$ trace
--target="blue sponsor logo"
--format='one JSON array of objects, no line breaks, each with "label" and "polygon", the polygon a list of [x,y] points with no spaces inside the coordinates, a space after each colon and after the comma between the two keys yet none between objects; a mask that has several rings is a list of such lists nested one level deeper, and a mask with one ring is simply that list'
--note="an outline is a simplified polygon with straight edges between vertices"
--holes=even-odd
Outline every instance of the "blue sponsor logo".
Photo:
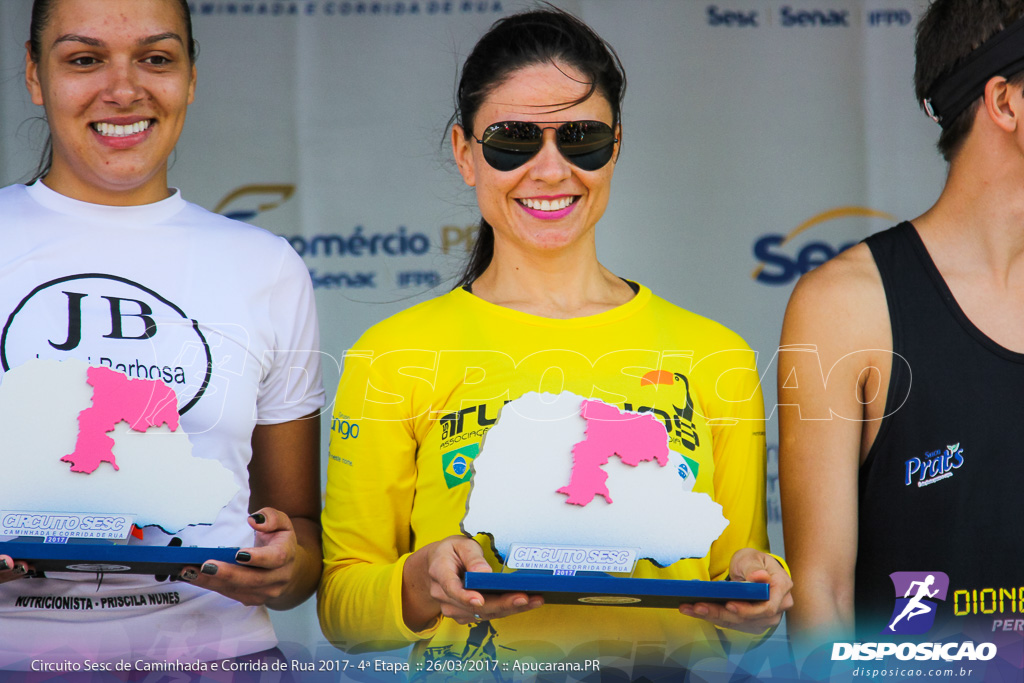
[{"label": "blue sponsor logo", "polygon": [[895,572],[890,575],[895,591],[895,605],[892,615],[886,628],[880,633],[889,634],[917,635],[926,633],[933,626],[937,610],[937,602],[946,600],[949,584],[949,576],[942,572],[933,571],[929,572]]},{"label": "blue sponsor logo", "polygon": [[715,5],[709,5],[707,8],[707,22],[709,26],[720,27],[718,26],[733,27],[758,27],[758,10],[745,10],[741,11],[733,10],[724,10]]},{"label": "blue sponsor logo", "polygon": [[786,285],[850,247],[855,245],[857,241],[834,243],[821,240],[813,240],[796,247],[795,238],[816,226],[835,220],[847,218],[875,218],[895,222],[895,217],[887,213],[864,207],[849,206],[831,209],[812,217],[787,234],[766,234],[757,239],[753,246],[753,254],[759,263],[750,276],[755,280],[766,285]]},{"label": "blue sponsor logo", "polygon": [[909,10],[901,9],[880,9],[878,10],[872,10],[867,13],[867,21],[869,26],[907,26],[914,20]]},{"label": "blue sponsor logo", "polygon": [[436,271],[404,271],[398,273],[396,278],[399,288],[417,287],[434,287],[440,285],[442,279],[440,274]]},{"label": "blue sponsor logo", "polygon": [[916,481],[918,487],[926,486],[941,480],[951,478],[956,470],[964,464],[963,450],[958,443],[953,445],[947,445],[945,449],[926,453],[921,458],[915,457],[905,461],[905,485],[909,486]]},{"label": "blue sponsor logo", "polygon": [[849,27],[850,14],[848,10],[797,10],[787,6],[783,6],[780,11],[780,22],[783,27]]},{"label": "blue sponsor logo", "polygon": [[214,208],[214,212],[239,221],[249,221],[261,213],[269,211],[288,201],[293,195],[296,189],[294,184],[253,184],[240,187],[228,193]]},{"label": "blue sponsor logo", "polygon": [[375,278],[378,273],[372,272],[351,272],[319,273],[314,269],[310,269],[309,273],[314,289],[339,289],[343,288],[352,289],[365,289],[376,288]]},{"label": "blue sponsor logo", "polygon": [[311,236],[296,235],[286,238],[298,254],[303,257],[332,256],[346,256],[357,257],[382,255],[393,256],[421,255],[427,253],[431,246],[430,238],[422,233],[408,231],[406,227],[400,226],[394,232],[365,234],[363,226],[357,225],[350,235],[338,234],[322,234]]},{"label": "blue sponsor logo", "polygon": [[331,431],[339,436],[343,440],[354,439],[358,438],[360,429],[358,423],[348,421],[337,417],[332,418]]}]

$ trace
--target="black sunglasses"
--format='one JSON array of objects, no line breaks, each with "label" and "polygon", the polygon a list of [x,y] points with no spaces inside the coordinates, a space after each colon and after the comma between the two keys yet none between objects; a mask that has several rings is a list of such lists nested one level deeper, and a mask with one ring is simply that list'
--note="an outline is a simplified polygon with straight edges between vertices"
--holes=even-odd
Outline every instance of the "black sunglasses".
[{"label": "black sunglasses", "polygon": [[557,147],[562,155],[572,164],[585,171],[595,171],[606,165],[613,155],[616,139],[610,126],[600,121],[569,121],[557,126],[529,122],[507,121],[492,124],[485,129],[481,139],[472,138],[482,145],[484,158],[490,166],[500,171],[511,171],[521,166],[539,152],[543,144],[543,131],[550,128],[555,130]]}]

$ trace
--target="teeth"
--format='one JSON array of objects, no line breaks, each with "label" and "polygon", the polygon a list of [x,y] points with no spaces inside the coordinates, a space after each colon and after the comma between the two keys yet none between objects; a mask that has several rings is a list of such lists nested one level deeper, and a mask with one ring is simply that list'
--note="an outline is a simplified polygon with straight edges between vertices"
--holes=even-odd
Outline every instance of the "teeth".
[{"label": "teeth", "polygon": [[544,211],[557,211],[566,208],[577,199],[574,197],[563,197],[555,200],[536,200],[527,198],[519,199],[520,203],[530,209]]},{"label": "teeth", "polygon": [[115,125],[103,122],[99,122],[92,124],[94,129],[102,136],[113,137],[123,137],[139,133],[146,130],[151,125],[151,120],[143,120],[133,124],[125,125]]}]

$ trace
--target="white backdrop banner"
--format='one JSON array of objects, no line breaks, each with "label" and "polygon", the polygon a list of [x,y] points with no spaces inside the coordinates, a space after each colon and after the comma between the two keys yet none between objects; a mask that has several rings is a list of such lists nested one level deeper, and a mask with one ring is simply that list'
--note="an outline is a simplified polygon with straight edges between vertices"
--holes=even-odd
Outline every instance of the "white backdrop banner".
[{"label": "white backdrop banner", "polygon": [[[554,3],[580,15],[616,48],[628,73],[622,146],[609,207],[598,229],[599,256],[614,273],[648,284],[659,295],[737,330],[758,352],[769,423],[769,510],[773,547],[782,548],[777,480],[774,358],[786,302],[797,277],[865,236],[927,209],[942,187],[946,167],[933,147],[940,130],[917,108],[912,89],[914,29],[923,0],[578,0]],[[173,160],[171,180],[191,202],[284,235],[307,263],[316,289],[328,365],[324,382],[333,390],[344,351],[369,325],[422,299],[446,291],[471,246],[479,215],[452,162],[445,125],[452,113],[457,68],[481,33],[497,18],[533,5],[512,0],[196,0],[190,3],[200,48],[198,94]],[[23,66],[31,0],[0,0],[0,182],[24,181],[36,166],[45,130],[23,87]],[[281,638],[315,651],[324,645],[311,606],[277,617]]]}]

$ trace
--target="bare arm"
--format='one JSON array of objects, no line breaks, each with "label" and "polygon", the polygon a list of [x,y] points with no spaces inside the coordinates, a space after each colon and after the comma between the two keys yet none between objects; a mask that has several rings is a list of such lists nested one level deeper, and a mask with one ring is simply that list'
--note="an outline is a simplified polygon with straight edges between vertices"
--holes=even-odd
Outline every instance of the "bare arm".
[{"label": "bare arm", "polygon": [[786,312],[779,354],[780,485],[787,561],[792,569],[794,606],[787,622],[798,654],[805,654],[819,643],[850,633],[854,624],[854,579],[857,550],[859,465],[873,438],[884,407],[889,368],[887,353],[892,347],[884,294],[868,248],[862,244],[805,276],[797,285]]},{"label": "bare arm", "polygon": [[[250,524],[256,532],[255,547],[241,549],[238,565],[215,562],[207,562],[194,583],[248,604],[263,604],[273,609],[288,609],[302,603],[316,590],[322,568],[320,517],[319,415],[313,414],[304,418],[279,424],[256,426],[252,439],[253,455],[249,466],[251,494],[250,503]],[[208,575],[210,565],[216,566],[216,572]]]}]

